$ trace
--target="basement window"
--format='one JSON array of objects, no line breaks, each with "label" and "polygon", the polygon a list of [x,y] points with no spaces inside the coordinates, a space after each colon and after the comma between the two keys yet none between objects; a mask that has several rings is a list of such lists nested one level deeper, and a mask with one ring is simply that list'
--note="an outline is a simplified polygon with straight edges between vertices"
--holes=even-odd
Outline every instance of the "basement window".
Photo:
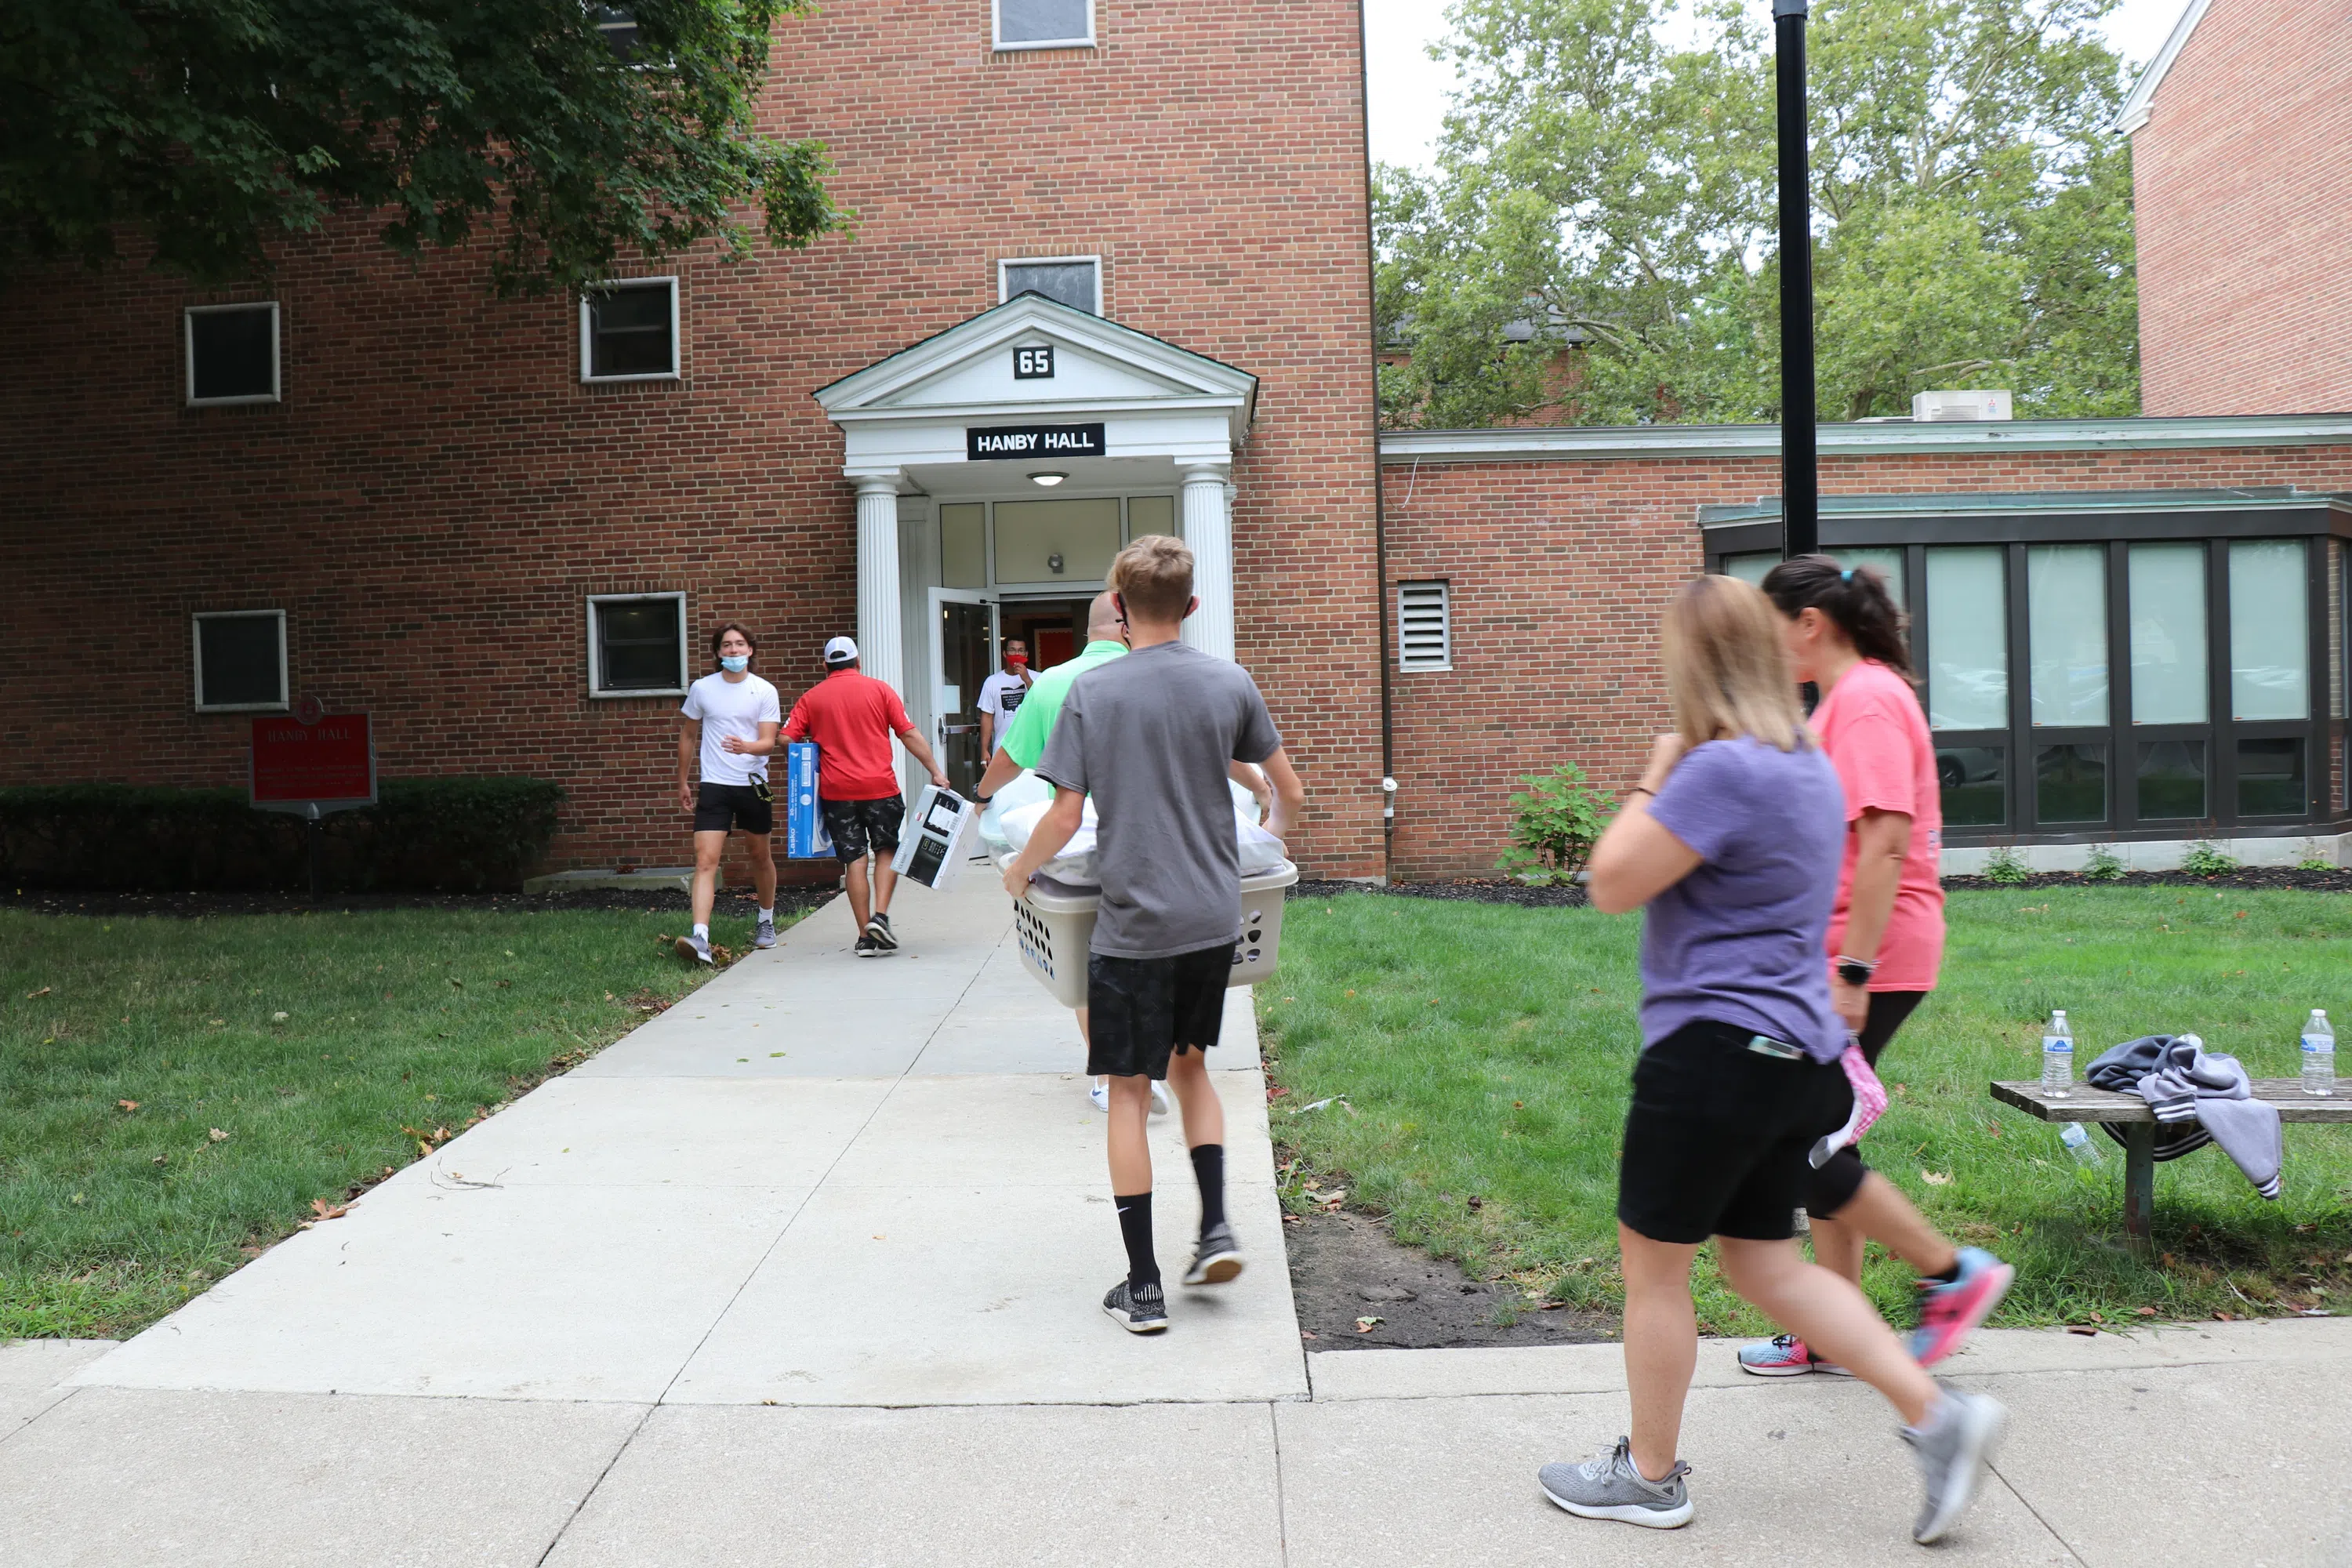
[{"label": "basement window", "polygon": [[271,610],[197,613],[193,618],[193,682],[196,712],[281,711],[289,706],[285,612]]},{"label": "basement window", "polygon": [[679,318],[677,279],[667,277],[611,282],[583,290],[581,301],[581,363],[583,382],[619,382],[679,378]]},{"label": "basement window", "polygon": [[275,301],[187,307],[184,313],[185,398],[190,406],[275,403],[279,401],[279,309]]},{"label": "basement window", "polygon": [[1096,45],[1093,0],[994,0],[993,43],[997,51],[1088,47]]},{"label": "basement window", "polygon": [[1450,585],[1445,580],[1402,583],[1398,587],[1399,666],[1403,672],[1444,671],[1451,670]]},{"label": "basement window", "polygon": [[688,688],[685,593],[592,595],[587,602],[591,698],[614,698],[682,695]]}]

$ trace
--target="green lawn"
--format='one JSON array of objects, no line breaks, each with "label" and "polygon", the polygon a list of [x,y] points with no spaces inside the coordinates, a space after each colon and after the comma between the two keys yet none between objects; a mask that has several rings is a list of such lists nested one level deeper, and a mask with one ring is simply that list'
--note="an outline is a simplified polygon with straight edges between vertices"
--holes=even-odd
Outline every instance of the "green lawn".
[{"label": "green lawn", "polygon": [[[1942,987],[1899,1036],[1881,1067],[1894,1100],[1864,1153],[1948,1233],[1992,1248],[2020,1266],[2001,1321],[2022,1324],[2171,1318],[2352,1306],[2352,1127],[2288,1126],[2283,1197],[2265,1204],[2216,1148],[2158,1167],[2156,1263],[2137,1263],[2120,1245],[2120,1149],[2098,1138],[2109,1162],[2097,1176],[2077,1173],[2053,1128],[1990,1100],[1987,1080],[2038,1076],[2040,1026],[2053,1006],[2068,1008],[2084,1066],[2099,1048],[2145,1032],[2193,1030],[2263,1078],[2294,1075],[2298,1026],[2312,1005],[2352,1013],[2352,899],[2313,893],[2085,888],[1955,893]],[[1267,1054],[1276,1063],[1275,1137],[1293,1152],[1285,1200],[1299,1207],[1333,1190],[1391,1217],[1399,1237],[1582,1307],[1617,1304],[1613,1184],[1628,1077],[1636,1050],[1638,919],[1563,908],[1529,910],[1366,894],[1293,901],[1287,910],[1279,976],[1258,994]],[[1763,1321],[1723,1289],[1706,1265],[1699,1285],[1701,1321],[1713,1332],[1753,1332]],[[1908,1321],[1909,1273],[1874,1254],[1866,1282],[1889,1315]]]},{"label": "green lawn", "polygon": [[[679,928],[684,914],[601,911],[514,913],[413,910],[349,913],[104,920],[0,910],[0,1342],[15,1336],[121,1336],[167,1312],[327,1205],[420,1156],[420,1140],[439,1142],[545,1076],[583,1058],[699,982],[654,939]],[[720,941],[742,941],[735,921],[721,921]]]}]

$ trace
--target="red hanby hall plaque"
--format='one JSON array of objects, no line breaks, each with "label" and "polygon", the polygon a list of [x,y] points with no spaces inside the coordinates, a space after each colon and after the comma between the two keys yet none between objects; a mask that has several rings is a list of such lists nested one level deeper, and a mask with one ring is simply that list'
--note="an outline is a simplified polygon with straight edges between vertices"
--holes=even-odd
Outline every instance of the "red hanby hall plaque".
[{"label": "red hanby hall plaque", "polygon": [[291,717],[256,718],[251,724],[251,799],[256,807],[372,803],[375,795],[369,716],[364,714],[324,715],[310,724]]}]

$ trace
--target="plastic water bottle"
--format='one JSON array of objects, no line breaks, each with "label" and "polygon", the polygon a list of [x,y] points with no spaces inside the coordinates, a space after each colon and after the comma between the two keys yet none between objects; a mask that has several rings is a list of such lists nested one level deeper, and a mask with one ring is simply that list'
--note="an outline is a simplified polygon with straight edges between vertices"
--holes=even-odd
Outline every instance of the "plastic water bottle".
[{"label": "plastic water bottle", "polygon": [[2041,1086],[2045,1095],[2053,1098],[2066,1097],[2070,1092],[2073,1082],[2074,1041],[2064,1010],[2053,1010],[2042,1041],[2043,1055]]},{"label": "plastic water bottle", "polygon": [[2314,1096],[2328,1096],[2334,1093],[2336,1075],[2335,1056],[2335,1036],[2324,1009],[2313,1009],[2302,1031],[2301,1039],[2302,1081],[2305,1093]]},{"label": "plastic water bottle", "polygon": [[2082,1167],[2087,1170],[2096,1170],[2104,1165],[2104,1156],[2082,1123],[2069,1122],[2062,1127],[2060,1136],[2068,1152]]}]

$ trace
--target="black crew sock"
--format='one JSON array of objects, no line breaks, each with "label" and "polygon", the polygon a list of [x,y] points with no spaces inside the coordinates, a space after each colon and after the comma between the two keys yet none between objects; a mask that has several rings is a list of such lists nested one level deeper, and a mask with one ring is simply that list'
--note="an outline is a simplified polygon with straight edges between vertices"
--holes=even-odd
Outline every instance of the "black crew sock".
[{"label": "black crew sock", "polygon": [[1202,1213],[1201,1234],[1204,1236],[1225,1222],[1223,1194],[1223,1147],[1220,1144],[1202,1144],[1192,1148],[1190,1152],[1200,1191]]},{"label": "black crew sock", "polygon": [[1921,1279],[1936,1280],[1940,1283],[1948,1284],[1956,1282],[1959,1277],[1961,1270],[1961,1263],[1956,1254],[1955,1261],[1947,1270],[1937,1273],[1922,1274]]},{"label": "black crew sock", "polygon": [[1114,1196],[1116,1210],[1129,1259],[1129,1282],[1130,1286],[1159,1285],[1161,1278],[1154,1252],[1151,1214],[1151,1194],[1148,1192],[1139,1194]]}]

